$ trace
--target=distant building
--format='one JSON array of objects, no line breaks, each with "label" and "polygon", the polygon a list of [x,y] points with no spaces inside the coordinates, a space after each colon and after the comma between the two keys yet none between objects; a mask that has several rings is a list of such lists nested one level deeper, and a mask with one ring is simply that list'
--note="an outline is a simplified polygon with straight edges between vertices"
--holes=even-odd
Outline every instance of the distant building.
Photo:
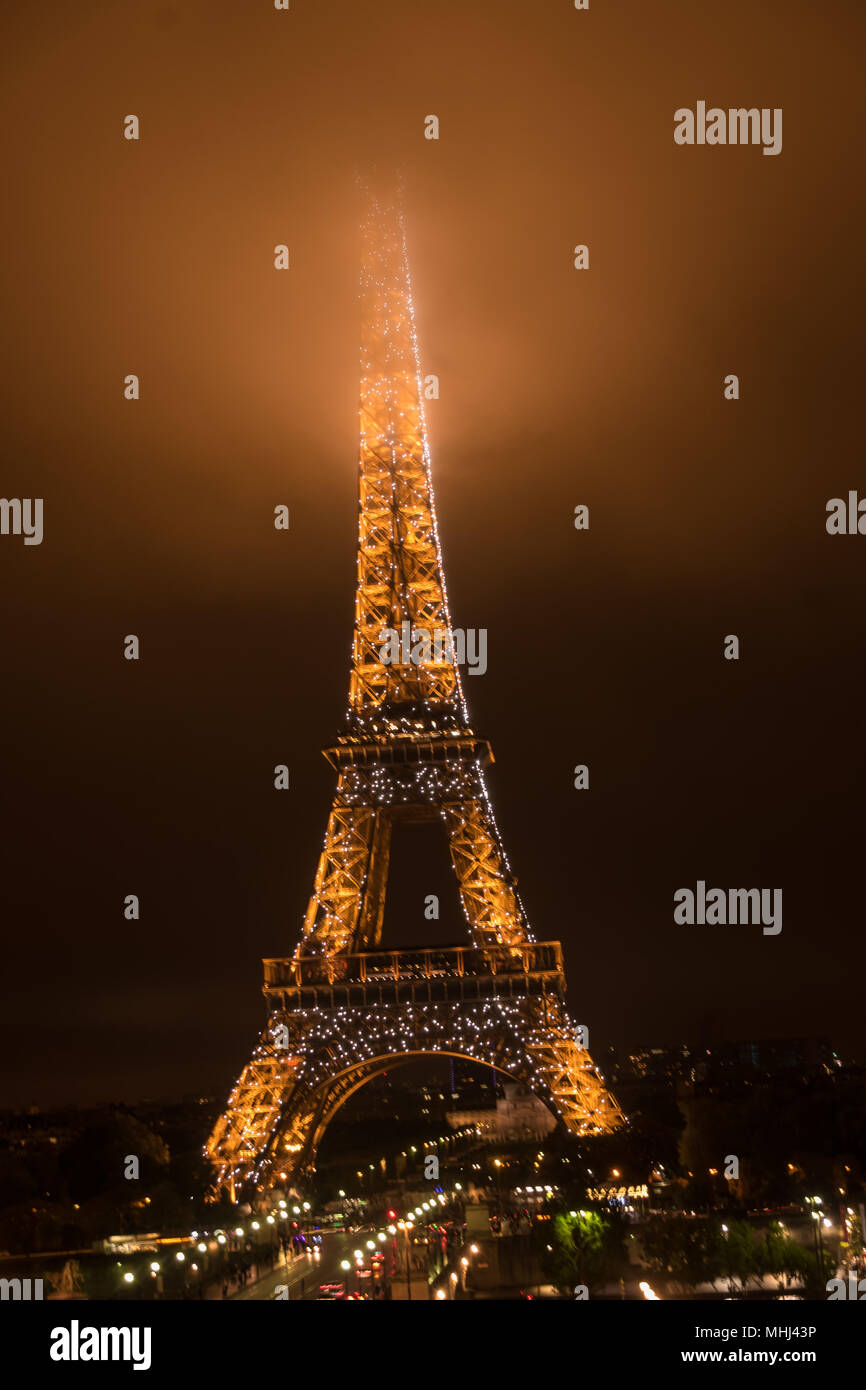
[{"label": "distant building", "polygon": [[544,1104],[530,1091],[518,1083],[505,1082],[502,1087],[503,1095],[496,1100],[495,1106],[481,1109],[461,1109],[447,1112],[446,1119],[452,1129],[460,1129],[474,1124],[484,1137],[497,1140],[541,1139],[555,1128],[556,1120]]}]

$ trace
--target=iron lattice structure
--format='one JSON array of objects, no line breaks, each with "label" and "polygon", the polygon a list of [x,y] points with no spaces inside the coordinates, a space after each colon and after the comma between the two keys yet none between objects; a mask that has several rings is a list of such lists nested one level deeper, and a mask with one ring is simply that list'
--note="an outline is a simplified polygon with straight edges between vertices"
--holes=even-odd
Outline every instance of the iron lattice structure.
[{"label": "iron lattice structure", "polygon": [[[575,1134],[609,1132],[623,1123],[622,1115],[563,1007],[565,980],[559,944],[534,941],[495,822],[483,773],[493,754],[469,723],[454,647],[437,526],[404,227],[398,209],[371,200],[363,235],[359,527],[356,608],[348,709],[344,731],[325,755],[337,773],[336,791],[301,938],[292,958],[265,961],[266,1026],[206,1145],[219,1190],[231,1196],[297,1180],[314,1166],[318,1142],[339,1106],[374,1074],[410,1058],[439,1052],[494,1064],[529,1085]],[[467,946],[388,952],[381,943],[392,829],[399,819],[438,819],[445,827],[471,943]],[[386,655],[385,633],[405,638]]]}]

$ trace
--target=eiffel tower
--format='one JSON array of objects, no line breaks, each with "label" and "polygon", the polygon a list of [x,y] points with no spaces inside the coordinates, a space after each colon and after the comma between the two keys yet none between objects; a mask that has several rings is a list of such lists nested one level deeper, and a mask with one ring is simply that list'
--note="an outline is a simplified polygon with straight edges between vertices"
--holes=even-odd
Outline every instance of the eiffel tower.
[{"label": "eiffel tower", "polygon": [[[313,1169],[320,1140],[338,1108],[374,1075],[421,1055],[446,1054],[488,1063],[532,1088],[573,1134],[609,1133],[624,1119],[564,1010],[565,977],[560,943],[534,941],[495,822],[483,774],[493,751],[470,727],[446,594],[434,501],[404,225],[399,206],[371,197],[363,230],[361,289],[360,496],[356,610],[348,709],[344,730],[324,755],[337,774],[336,791],[299,944],[291,957],[263,961],[268,1021],[205,1147],[215,1171],[215,1191],[235,1200],[275,1185],[294,1186]],[[400,821],[433,819],[444,823],[469,936],[461,946],[386,950],[381,943],[392,829]]]}]

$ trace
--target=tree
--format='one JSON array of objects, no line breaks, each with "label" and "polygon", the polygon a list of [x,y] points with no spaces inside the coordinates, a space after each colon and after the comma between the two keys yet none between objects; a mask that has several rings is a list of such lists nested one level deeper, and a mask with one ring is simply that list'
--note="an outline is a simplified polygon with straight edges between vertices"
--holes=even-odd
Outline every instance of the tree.
[{"label": "tree", "polygon": [[765,1271],[785,1281],[786,1288],[791,1281],[804,1279],[808,1257],[807,1252],[787,1233],[779,1222],[772,1222],[765,1236]]},{"label": "tree", "polygon": [[587,1210],[579,1212],[558,1213],[550,1226],[537,1227],[544,1246],[541,1251],[542,1268],[561,1293],[572,1294],[576,1286],[585,1285],[590,1292],[599,1289],[615,1275],[623,1259],[622,1234],[619,1222],[609,1215]]},{"label": "tree", "polygon": [[726,1233],[720,1230],[722,1258],[725,1270],[732,1283],[735,1278],[739,1281],[741,1290],[745,1290],[751,1279],[760,1277],[766,1270],[767,1257],[765,1244],[750,1225],[744,1220],[731,1221]]},{"label": "tree", "polygon": [[641,1235],[641,1242],[645,1260],[649,1268],[670,1279],[684,1292],[692,1292],[700,1283],[713,1281],[721,1272],[723,1265],[717,1229],[708,1222],[684,1217],[656,1218],[647,1223]]},{"label": "tree", "polygon": [[[94,1116],[79,1135],[70,1143],[61,1156],[61,1168],[73,1200],[82,1203],[112,1194],[121,1204],[141,1196],[164,1176],[169,1162],[169,1151],[162,1139],[133,1116],[122,1111],[111,1110]],[[138,1180],[127,1180],[124,1175],[127,1157],[133,1154],[139,1161],[140,1176]]]}]

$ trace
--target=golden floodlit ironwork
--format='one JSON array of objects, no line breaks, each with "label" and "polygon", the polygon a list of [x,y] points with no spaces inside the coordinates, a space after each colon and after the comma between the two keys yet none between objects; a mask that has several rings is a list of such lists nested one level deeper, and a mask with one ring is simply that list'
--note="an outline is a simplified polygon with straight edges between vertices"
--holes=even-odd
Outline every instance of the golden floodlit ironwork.
[{"label": "golden floodlit ironwork", "polygon": [[[300,941],[291,958],[264,961],[267,1025],[206,1145],[218,1190],[235,1199],[258,1188],[295,1182],[314,1166],[317,1147],[331,1117],[350,1095],[379,1071],[433,1052],[494,1064],[532,1087],[575,1135],[609,1132],[624,1118],[569,1019],[564,1006],[565,979],[559,942],[535,943],[495,823],[483,773],[492,749],[469,725],[454,643],[434,639],[452,633],[439,543],[404,228],[399,210],[371,199],[363,236],[359,528],[356,610],[347,720],[343,732],[325,755],[337,773],[337,787]],[[402,819],[440,819],[445,828],[470,937],[468,946],[384,951],[381,940],[393,825]],[[388,632],[403,637],[386,661],[383,644]]]}]

